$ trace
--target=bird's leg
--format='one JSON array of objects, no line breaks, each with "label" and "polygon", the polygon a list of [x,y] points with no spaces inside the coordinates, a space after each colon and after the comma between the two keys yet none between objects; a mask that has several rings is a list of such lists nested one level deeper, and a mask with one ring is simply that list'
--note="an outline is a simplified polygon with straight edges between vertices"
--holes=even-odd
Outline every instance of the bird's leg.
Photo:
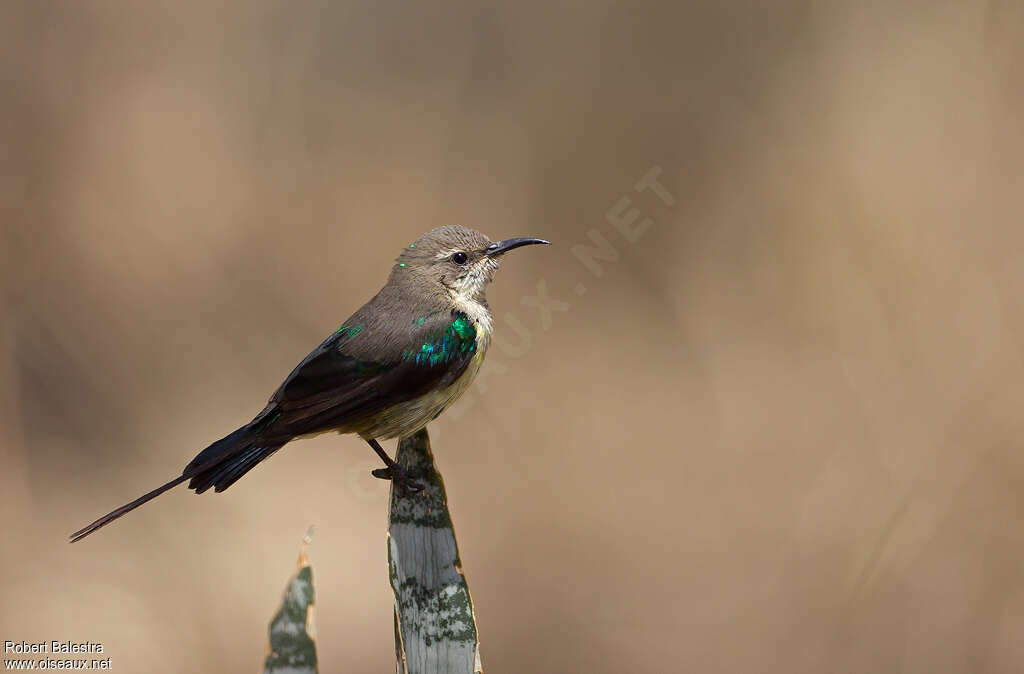
[{"label": "bird's leg", "polygon": [[390,480],[403,491],[418,492],[422,490],[423,486],[412,479],[405,470],[394,461],[386,452],[375,439],[370,438],[365,440],[385,464],[387,468],[379,468],[371,471],[372,475],[380,479]]}]

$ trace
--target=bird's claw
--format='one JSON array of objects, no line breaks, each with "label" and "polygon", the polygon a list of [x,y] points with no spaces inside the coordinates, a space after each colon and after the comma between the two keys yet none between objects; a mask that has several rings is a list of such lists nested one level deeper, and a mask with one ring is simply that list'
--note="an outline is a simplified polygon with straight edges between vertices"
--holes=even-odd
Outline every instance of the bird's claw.
[{"label": "bird's claw", "polygon": [[371,474],[378,479],[390,480],[404,493],[417,493],[423,490],[424,486],[411,478],[407,473],[396,466],[395,468],[390,467],[378,468],[371,471]]}]

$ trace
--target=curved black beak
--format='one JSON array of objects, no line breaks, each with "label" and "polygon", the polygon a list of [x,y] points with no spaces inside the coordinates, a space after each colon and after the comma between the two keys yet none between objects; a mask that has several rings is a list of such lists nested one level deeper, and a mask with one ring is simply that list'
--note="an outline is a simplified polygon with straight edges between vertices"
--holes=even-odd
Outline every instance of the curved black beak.
[{"label": "curved black beak", "polygon": [[492,257],[498,256],[512,249],[527,245],[538,244],[550,245],[550,242],[539,238],[511,238],[492,243],[485,251],[486,255]]}]

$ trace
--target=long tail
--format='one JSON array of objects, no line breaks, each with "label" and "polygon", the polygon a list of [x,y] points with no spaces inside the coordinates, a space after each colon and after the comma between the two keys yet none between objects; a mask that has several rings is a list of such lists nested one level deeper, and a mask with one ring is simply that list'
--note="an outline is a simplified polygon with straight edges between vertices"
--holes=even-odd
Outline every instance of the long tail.
[{"label": "long tail", "polygon": [[188,487],[200,494],[212,487],[218,492],[225,490],[256,465],[279,449],[284,443],[267,446],[256,446],[256,434],[246,425],[212,444],[197,455],[185,468],[182,475],[101,517],[85,527],[71,534],[69,542],[76,542],[181,483],[191,479]]},{"label": "long tail", "polygon": [[76,542],[116,519],[133,510],[186,480],[188,476],[181,476],[153,490],[131,502],[124,505],[114,510],[81,529],[70,535],[70,542]]}]

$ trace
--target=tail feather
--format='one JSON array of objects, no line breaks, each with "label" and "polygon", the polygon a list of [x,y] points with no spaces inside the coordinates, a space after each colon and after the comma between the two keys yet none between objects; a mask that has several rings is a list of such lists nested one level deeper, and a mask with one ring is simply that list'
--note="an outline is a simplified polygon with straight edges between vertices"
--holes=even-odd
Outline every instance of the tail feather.
[{"label": "tail feather", "polygon": [[280,448],[280,445],[267,447],[252,447],[241,454],[217,464],[193,476],[188,486],[199,494],[203,493],[212,486],[216,492],[224,491],[247,472]]},{"label": "tail feather", "polygon": [[166,491],[176,486],[188,478],[184,476],[180,476],[153,490],[135,500],[116,509],[70,535],[70,542],[74,543],[78,541],[104,526],[160,495]]},{"label": "tail feather", "polygon": [[188,463],[181,474],[192,477],[233,457],[251,448],[254,434],[249,425],[245,425],[211,444],[200,452]]},{"label": "tail feather", "polygon": [[278,450],[284,443],[267,446],[254,446],[257,441],[255,434],[248,424],[210,445],[198,454],[184,469],[182,475],[151,491],[135,500],[116,509],[69,536],[71,542],[76,542],[181,483],[190,479],[188,487],[201,494],[212,486],[217,493],[225,490],[260,462]]}]

